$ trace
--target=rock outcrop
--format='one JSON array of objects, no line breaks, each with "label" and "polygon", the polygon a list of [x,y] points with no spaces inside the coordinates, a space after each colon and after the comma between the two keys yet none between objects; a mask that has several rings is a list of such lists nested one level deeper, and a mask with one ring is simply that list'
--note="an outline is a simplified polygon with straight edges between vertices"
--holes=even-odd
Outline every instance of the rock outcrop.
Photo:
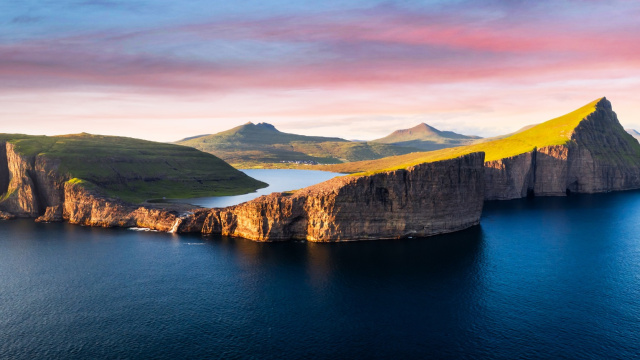
[{"label": "rock outcrop", "polygon": [[121,201],[100,196],[80,185],[67,182],[64,189],[65,200],[62,215],[63,219],[73,224],[104,227],[141,227],[166,232],[170,231],[178,219],[180,214],[175,210],[156,209],[145,206],[136,206]]},{"label": "rock outcrop", "polygon": [[276,193],[235,206],[196,213],[180,225],[179,232],[185,232],[200,228],[203,233],[236,236],[259,241],[267,241],[297,239],[319,242],[372,239],[388,239],[415,236],[428,236],[461,230],[479,223],[484,198],[483,153],[473,153],[458,158],[417,165],[410,168],[363,176],[348,176],[335,178],[320,184],[297,191],[292,194]]},{"label": "rock outcrop", "polygon": [[77,183],[69,182],[69,176],[58,172],[59,161],[42,155],[28,156],[18,153],[11,142],[0,143],[0,187],[5,186],[0,203],[0,218],[7,219],[18,217],[31,217],[40,222],[48,222],[67,221],[74,224],[107,227],[142,227],[160,231],[170,231],[185,211],[170,210],[148,206],[136,206],[104,195],[99,192],[87,188]]},{"label": "rock outcrop", "polygon": [[612,109],[611,103],[604,97],[596,105],[595,111],[582,120],[572,133],[570,139],[566,144],[542,147],[526,153],[485,163],[485,199],[490,200],[502,200],[520,198],[530,195],[541,196],[564,196],[570,193],[592,193],[625,190],[640,188],[640,146],[636,140],[623,129]]}]

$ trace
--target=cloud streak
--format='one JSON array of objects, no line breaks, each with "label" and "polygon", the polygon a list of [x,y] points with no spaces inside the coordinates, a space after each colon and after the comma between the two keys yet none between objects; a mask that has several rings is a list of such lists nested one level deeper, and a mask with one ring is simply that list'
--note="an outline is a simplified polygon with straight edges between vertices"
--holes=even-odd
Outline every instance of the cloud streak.
[{"label": "cloud streak", "polygon": [[[637,68],[640,50],[636,45],[640,40],[640,26],[634,23],[606,29],[589,26],[534,22],[514,25],[500,21],[487,23],[463,17],[440,17],[387,10],[383,13],[373,12],[335,19],[320,15],[305,17],[280,17],[255,20],[222,21],[130,32],[124,31],[92,33],[13,44],[0,45],[0,78],[7,87],[55,87],[96,86],[144,88],[169,91],[238,90],[249,88],[268,88],[331,87],[352,84],[391,84],[457,82],[491,78],[500,81],[510,78],[523,78],[592,71],[597,68]],[[220,54],[209,44],[223,44],[237,51]],[[181,56],[179,51],[202,51],[195,59]],[[251,57],[237,58],[237,53],[250,53],[257,50]],[[266,61],[260,51],[272,53],[270,61]],[[291,60],[287,53],[296,53]]]}]

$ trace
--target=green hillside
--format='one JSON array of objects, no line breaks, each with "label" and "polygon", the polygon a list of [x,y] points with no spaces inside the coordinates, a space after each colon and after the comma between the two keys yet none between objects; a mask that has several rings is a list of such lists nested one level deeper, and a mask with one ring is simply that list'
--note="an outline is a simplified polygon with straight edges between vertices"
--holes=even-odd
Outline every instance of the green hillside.
[{"label": "green hillside", "polygon": [[409,129],[398,130],[383,138],[371,141],[377,143],[392,144],[392,145],[409,147],[421,149],[423,151],[429,151],[472,144],[482,138],[475,136],[468,136],[449,131],[441,131],[427,124],[423,123]]},{"label": "green hillside", "polygon": [[320,167],[318,169],[330,171],[349,173],[373,173],[400,169],[423,163],[449,159],[474,152],[485,151],[485,161],[489,161],[509,157],[528,152],[540,147],[565,144],[570,141],[572,132],[584,118],[596,110],[596,105],[602,99],[598,99],[579,109],[565,115],[545,122],[516,133],[508,137],[472,145],[427,152],[416,153],[400,156],[390,157],[372,161],[366,161]]},{"label": "green hillside", "polygon": [[229,130],[215,134],[192,137],[177,142],[177,144],[188,146],[213,154],[239,168],[274,166],[288,167],[296,163],[319,164],[338,164],[344,162],[374,159],[405,154],[420,150],[378,143],[354,142],[339,138],[309,136],[299,135],[281,132],[272,125],[265,123],[254,124],[248,123]]},{"label": "green hillside", "polygon": [[155,198],[183,198],[205,196],[242,194],[253,191],[267,185],[248,176],[216,157],[187,147],[123,137],[92,135],[83,133],[63,136],[33,136],[4,134],[0,135],[0,141],[8,141],[15,144],[17,151],[23,155],[32,156],[40,154],[52,159],[60,159],[59,172],[68,174],[76,182],[83,182],[88,186],[95,187],[109,195],[131,202],[138,202]]}]

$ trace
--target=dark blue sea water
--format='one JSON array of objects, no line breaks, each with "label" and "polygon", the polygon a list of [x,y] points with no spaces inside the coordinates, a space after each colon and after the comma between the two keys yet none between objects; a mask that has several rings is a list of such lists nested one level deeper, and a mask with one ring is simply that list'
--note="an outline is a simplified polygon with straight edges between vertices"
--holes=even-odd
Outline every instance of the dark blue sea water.
[{"label": "dark blue sea water", "polygon": [[36,224],[29,220],[0,222],[0,359],[100,358],[237,358],[260,359],[280,358],[571,359],[633,359],[640,355],[640,191],[562,198],[545,198],[487,203],[481,225],[464,232],[424,239],[324,244],[303,243],[262,243],[219,237],[184,236],[124,230],[87,228],[62,224]]}]

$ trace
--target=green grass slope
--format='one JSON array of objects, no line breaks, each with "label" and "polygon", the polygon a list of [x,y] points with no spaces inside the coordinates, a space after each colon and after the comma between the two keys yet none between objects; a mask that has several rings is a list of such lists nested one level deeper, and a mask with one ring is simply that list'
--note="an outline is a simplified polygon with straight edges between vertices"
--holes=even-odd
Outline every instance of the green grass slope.
[{"label": "green grass slope", "polygon": [[420,149],[424,151],[429,151],[471,144],[481,139],[481,137],[475,136],[468,136],[449,131],[441,131],[427,124],[423,123],[409,129],[398,130],[383,138],[371,141],[375,143],[393,144],[393,145],[410,147]]},{"label": "green grass slope", "polygon": [[177,144],[192,147],[205,152],[211,153],[240,168],[275,166],[287,167],[291,163],[300,162],[330,164],[336,164],[344,162],[377,159],[389,156],[405,154],[420,150],[416,149],[400,147],[386,144],[354,142],[339,138],[308,136],[280,132],[272,125],[264,123],[255,124],[249,123],[216,134],[193,137],[181,140]]},{"label": "green grass slope", "polygon": [[564,144],[570,141],[573,131],[583,119],[596,110],[596,105],[602,99],[598,99],[568,114],[531,127],[523,131],[518,132],[508,137],[486,142],[477,143],[472,145],[427,152],[416,153],[400,156],[390,157],[372,161],[366,161],[320,167],[317,168],[330,171],[349,173],[370,173],[381,172],[405,168],[422,163],[449,159],[474,152],[485,152],[485,161],[496,160],[521,154],[541,147]]},{"label": "green grass slope", "polygon": [[253,191],[267,185],[244,174],[215,156],[191,148],[175,145],[122,137],[92,135],[83,133],[63,136],[36,136],[1,134],[0,140],[13,143],[19,153],[29,156],[41,154],[49,158],[60,160],[59,172],[68,174],[74,181],[97,187],[108,195],[118,197],[129,202],[138,202],[155,198],[184,198],[205,196],[241,194]]}]

